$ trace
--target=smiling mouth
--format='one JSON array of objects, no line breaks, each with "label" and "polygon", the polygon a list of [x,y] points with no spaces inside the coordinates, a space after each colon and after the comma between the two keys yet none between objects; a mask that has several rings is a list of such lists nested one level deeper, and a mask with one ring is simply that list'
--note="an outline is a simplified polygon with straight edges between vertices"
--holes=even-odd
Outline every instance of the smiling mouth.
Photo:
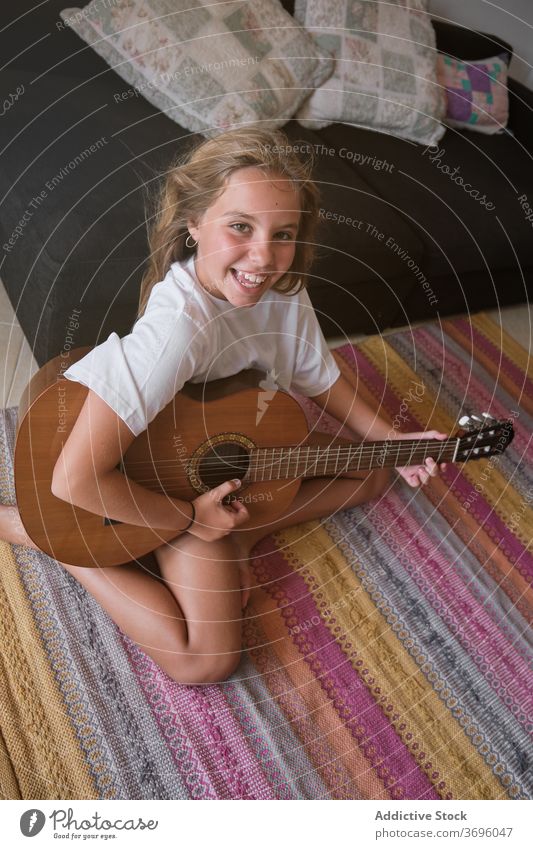
[{"label": "smiling mouth", "polygon": [[259,289],[264,283],[270,275],[268,274],[256,274],[246,273],[234,268],[230,268],[231,273],[238,284],[246,289],[251,291]]}]

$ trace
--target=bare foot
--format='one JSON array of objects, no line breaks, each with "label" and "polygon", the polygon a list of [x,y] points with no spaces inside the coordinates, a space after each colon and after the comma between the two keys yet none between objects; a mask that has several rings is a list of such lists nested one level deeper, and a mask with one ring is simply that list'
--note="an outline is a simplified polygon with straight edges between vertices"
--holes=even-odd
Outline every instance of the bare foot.
[{"label": "bare foot", "polygon": [[0,505],[0,538],[12,544],[20,544],[38,550],[37,547],[28,536],[22,523],[17,506],[5,505]]}]

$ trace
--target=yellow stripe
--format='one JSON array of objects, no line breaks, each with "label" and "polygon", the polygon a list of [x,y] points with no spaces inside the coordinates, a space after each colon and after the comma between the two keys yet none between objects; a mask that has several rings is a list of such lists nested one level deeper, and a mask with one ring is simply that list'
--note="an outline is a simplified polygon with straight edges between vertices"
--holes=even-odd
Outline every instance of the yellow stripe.
[{"label": "yellow stripe", "polygon": [[7,778],[9,787],[14,791],[16,779],[21,799],[73,799],[98,798],[85,758],[75,734],[34,620],[30,604],[10,545],[0,541],[0,637],[2,648],[0,655],[0,695],[4,751],[9,754],[10,768],[6,763],[2,763],[2,785]]},{"label": "yellow stripe", "polygon": [[[364,667],[355,667],[355,659],[350,659],[378,704],[383,697],[382,710],[416,759],[422,750],[426,755],[417,763],[436,787],[441,780],[447,782],[443,794],[451,792],[454,798],[497,798],[507,795],[479,753],[470,741],[459,721],[455,719],[426,679],[420,668],[426,660],[422,655],[414,660],[352,571],[341,552],[342,544],[336,546],[323,528],[317,525],[312,535],[308,534],[314,525],[310,523],[278,532],[283,544],[289,544],[299,562],[312,565],[301,569],[299,573],[309,587],[324,623],[348,658],[347,642],[357,648]],[[434,771],[440,772],[437,779],[430,778]]]},{"label": "yellow stripe", "polygon": [[499,324],[495,322],[484,313],[479,313],[473,317],[472,322],[478,331],[480,332],[499,349],[503,350],[506,356],[523,372],[530,377],[533,377],[533,370],[530,356],[523,346],[519,343],[502,328]]}]

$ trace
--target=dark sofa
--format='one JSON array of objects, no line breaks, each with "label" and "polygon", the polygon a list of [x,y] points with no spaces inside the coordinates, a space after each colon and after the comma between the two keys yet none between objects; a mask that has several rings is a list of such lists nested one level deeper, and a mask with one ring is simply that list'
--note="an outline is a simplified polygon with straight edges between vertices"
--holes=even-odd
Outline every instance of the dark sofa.
[{"label": "dark sofa", "polygon": [[[3,101],[0,173],[2,204],[0,234],[3,247],[0,275],[39,365],[56,355],[65,346],[92,345],[104,340],[113,329],[122,336],[129,331],[136,315],[140,280],[147,255],[145,204],[172,155],[195,138],[139,96],[123,96],[131,88],[68,28],[64,28],[58,12],[69,4],[54,2],[33,5],[23,0],[4,13],[4,26],[0,38],[4,68],[1,73]],[[494,136],[448,129],[436,152],[406,141],[338,123],[314,133],[291,121],[283,128],[291,140],[305,140],[316,149],[323,210],[319,252],[310,282],[310,293],[326,335],[369,333],[410,322],[525,301],[533,280],[533,232],[523,197],[533,206],[532,121],[533,92],[511,79],[509,132]],[[512,49],[499,39],[435,21],[439,49],[465,59],[485,58]],[[445,164],[468,180],[476,197],[466,193],[441,168]]]}]

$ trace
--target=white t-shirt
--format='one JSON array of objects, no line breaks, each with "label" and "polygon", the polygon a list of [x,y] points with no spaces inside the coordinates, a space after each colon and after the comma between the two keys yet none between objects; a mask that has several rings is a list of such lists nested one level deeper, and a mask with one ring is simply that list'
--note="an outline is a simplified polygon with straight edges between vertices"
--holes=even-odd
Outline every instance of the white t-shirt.
[{"label": "white t-shirt", "polygon": [[143,316],[135,322],[130,334],[121,338],[115,333],[63,373],[66,378],[80,382],[94,391],[114,410],[137,437],[188,381],[197,383],[230,376],[250,367],[261,370],[280,387],[307,396],[315,396],[327,390],[339,377],[340,371],[326,343],[306,289],[293,296],[270,290],[252,307],[238,307],[205,291],[196,277],[193,255],[183,263],[173,263],[165,278],[153,287]]}]

